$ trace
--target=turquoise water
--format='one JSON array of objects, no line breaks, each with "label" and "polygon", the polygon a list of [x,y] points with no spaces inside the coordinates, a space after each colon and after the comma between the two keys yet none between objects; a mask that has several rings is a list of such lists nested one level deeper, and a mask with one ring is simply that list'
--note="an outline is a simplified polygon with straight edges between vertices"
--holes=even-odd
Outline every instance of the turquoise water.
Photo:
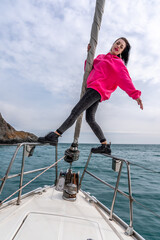
[{"label": "turquoise water", "polygon": [[[133,222],[134,229],[147,240],[156,240],[160,239],[160,187],[159,183],[160,177],[160,145],[120,145],[116,144],[111,146],[113,155],[118,156],[127,160],[134,164],[138,164],[154,171],[149,171],[131,164],[131,172],[133,197],[139,202],[158,215],[157,217],[134,201]],[[117,176],[117,173],[112,170],[112,162],[110,159],[100,155],[92,155],[88,170],[109,183],[115,185]],[[25,165],[25,171],[50,165],[55,161],[55,152],[54,147],[48,146],[37,146],[32,157],[26,158]],[[110,209],[113,196],[113,190],[104,185],[86,174],[82,183],[82,189],[91,193]],[[0,178],[3,177],[13,154],[17,146],[0,146]],[[115,205],[114,212],[126,222],[129,223],[129,204],[128,199],[118,193]],[[82,174],[83,168],[90,152],[90,149],[96,145],[88,144],[79,144],[80,156],[79,160],[73,163],[73,170]],[[55,174],[55,170],[51,169],[24,189],[23,193],[44,185],[52,185],[54,182]],[[9,179],[6,184],[0,197],[1,201],[4,199],[10,194],[18,188],[19,178]],[[120,182],[119,189],[127,193],[128,193],[128,183],[126,167],[124,164]],[[20,150],[14,163],[10,174],[19,173],[21,170],[21,162],[22,150]],[[59,144],[58,149],[58,159],[64,155],[64,151],[71,145],[68,144]],[[68,163],[67,163],[62,160],[58,166],[58,170],[66,171],[69,167]],[[39,173],[29,174],[24,176],[24,184]]]}]

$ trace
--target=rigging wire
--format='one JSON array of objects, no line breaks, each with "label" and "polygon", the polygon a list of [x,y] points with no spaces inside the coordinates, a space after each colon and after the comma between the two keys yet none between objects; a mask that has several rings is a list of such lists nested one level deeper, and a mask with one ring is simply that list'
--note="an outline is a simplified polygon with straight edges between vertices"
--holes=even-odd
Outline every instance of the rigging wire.
[{"label": "rigging wire", "polygon": [[159,217],[160,219],[160,215],[156,213],[151,210],[149,210],[151,209],[147,207],[135,199],[133,197],[133,200],[134,202],[142,207],[157,217]]},{"label": "rigging wire", "polygon": [[122,158],[119,158],[119,157],[106,154],[101,154],[104,155],[106,157],[116,160],[126,162],[124,163],[139,167],[146,170],[151,172],[160,174],[160,171],[155,171],[152,169],[148,168],[136,163],[131,162]]},{"label": "rigging wire", "polygon": [[128,162],[132,165],[137,166],[141,168],[151,172],[160,174],[160,171],[155,171],[151,169],[144,167],[141,165],[131,162]]}]

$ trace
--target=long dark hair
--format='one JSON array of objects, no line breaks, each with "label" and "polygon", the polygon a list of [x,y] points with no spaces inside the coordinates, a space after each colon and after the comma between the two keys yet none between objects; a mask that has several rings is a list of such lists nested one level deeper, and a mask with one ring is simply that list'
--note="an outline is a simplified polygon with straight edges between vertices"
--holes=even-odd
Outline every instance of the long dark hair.
[{"label": "long dark hair", "polygon": [[115,42],[120,39],[123,39],[121,40],[125,41],[126,45],[125,49],[123,51],[120,55],[116,55],[119,57],[121,57],[121,58],[124,62],[126,66],[129,60],[129,58],[131,47],[131,46],[127,39],[125,37],[121,37],[119,38],[115,41]]}]

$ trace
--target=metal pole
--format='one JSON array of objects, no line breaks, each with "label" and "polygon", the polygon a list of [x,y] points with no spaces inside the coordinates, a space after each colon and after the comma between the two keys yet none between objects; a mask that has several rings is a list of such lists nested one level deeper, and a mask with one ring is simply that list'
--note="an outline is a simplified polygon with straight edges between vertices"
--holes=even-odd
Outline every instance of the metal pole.
[{"label": "metal pole", "polygon": [[128,226],[132,227],[133,225],[133,200],[132,195],[131,182],[130,167],[130,163],[128,162],[126,162],[127,166],[128,178],[128,183],[129,195],[130,209],[130,225]]},{"label": "metal pole", "polygon": [[[28,175],[26,174],[34,173],[40,171],[42,171],[48,168],[50,166],[47,166],[45,167],[33,170],[27,171],[28,172],[23,172],[23,175]],[[21,176],[21,173],[19,173],[17,174],[10,175],[6,178],[9,179],[10,179]],[[4,178],[0,179],[2,182],[3,179]]]},{"label": "metal pole", "polygon": [[79,189],[81,188],[81,184],[86,170],[88,166],[92,153],[91,151],[90,153],[87,161],[83,172],[80,180]]},{"label": "metal pole", "polygon": [[[23,177],[24,169],[25,157],[26,145],[24,145],[23,148],[22,163],[21,168],[20,183],[19,188],[21,188],[23,184]],[[22,192],[22,188],[19,192],[17,201],[17,205],[20,205],[20,201]]]},{"label": "metal pole", "polygon": [[[85,172],[97,180],[109,187],[114,190],[115,190],[115,187],[108,183],[99,178],[87,170]],[[122,195],[128,198],[129,200],[129,195],[118,189],[117,188],[117,192],[118,192]]]},{"label": "metal pole", "polygon": [[[58,164],[56,164],[55,169],[55,173],[56,177],[55,178],[55,186],[57,184],[58,174]],[[58,158],[58,148],[56,144],[55,149],[55,162],[57,162]]]},{"label": "metal pole", "polygon": [[120,179],[121,171],[122,171],[123,161],[121,161],[121,163],[118,175],[116,184],[113,198],[112,203],[110,215],[110,218],[108,219],[112,220],[114,206],[116,198],[118,188]]},{"label": "metal pole", "polygon": [[125,234],[130,236],[133,235],[133,200],[132,196],[131,183],[130,168],[130,163],[127,161],[125,161],[127,166],[128,180],[129,197],[130,213],[130,223],[128,227],[125,232]]},{"label": "metal pole", "polygon": [[[91,48],[89,52],[88,52],[86,64],[85,71],[83,78],[83,80],[81,92],[81,97],[83,96],[86,90],[86,82],[89,75],[92,69],[93,62],[96,48],[98,40],[98,35],[100,28],[102,19],[103,11],[104,13],[105,0],[97,0],[96,3],[94,18],[93,20],[91,32],[90,41]],[[80,134],[81,124],[82,122],[83,112],[78,118],[76,122],[75,130],[74,135],[74,143],[78,143],[78,139]]]},{"label": "metal pole", "polygon": [[2,181],[0,188],[0,194],[1,194],[5,183],[8,177],[8,175],[12,166],[13,163],[19,150],[22,145],[23,144],[19,144],[17,147],[15,152],[11,160],[5,175]]}]

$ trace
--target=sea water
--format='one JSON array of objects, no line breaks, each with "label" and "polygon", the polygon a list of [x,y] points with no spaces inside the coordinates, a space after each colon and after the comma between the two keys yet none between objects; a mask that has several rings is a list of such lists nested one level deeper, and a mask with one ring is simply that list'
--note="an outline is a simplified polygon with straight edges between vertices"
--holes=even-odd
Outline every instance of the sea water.
[{"label": "sea water", "polygon": [[[159,185],[160,177],[160,145],[137,145],[125,144],[121,145],[117,144],[112,144],[112,151],[113,155],[124,159],[130,162],[132,185],[132,193],[137,202],[133,202],[133,228],[147,240],[156,240],[160,239],[160,183]],[[112,170],[112,160],[99,154],[92,154],[92,156],[88,168],[88,170],[103,180],[115,186],[117,177],[117,173]],[[55,148],[51,146],[46,145],[44,146],[38,146],[35,148],[33,156],[25,159],[25,172],[33,169],[45,167],[51,165],[55,160]],[[86,173],[82,183],[82,189],[89,192],[109,208],[110,209],[114,191],[110,188],[95,179]],[[0,179],[4,176],[11,158],[16,150],[16,146],[0,146]],[[45,173],[25,188],[23,190],[23,194],[40,186],[49,185],[54,184],[55,174],[55,169],[51,169]],[[91,148],[97,145],[87,144],[79,144],[80,156],[79,160],[73,163],[72,168],[74,172],[79,172],[80,177],[81,176]],[[118,193],[115,204],[114,212],[127,223],[129,224],[129,203],[128,199]],[[4,199],[19,187],[19,177],[11,179],[8,179],[0,196],[1,201]],[[127,169],[124,163],[119,185],[119,189],[128,194],[128,186]],[[20,173],[21,169],[22,153],[22,149],[21,149],[12,166],[10,174]],[[62,157],[66,149],[71,146],[68,144],[58,144],[58,159]],[[69,168],[69,164],[62,160],[58,165],[58,171],[63,170],[64,172]],[[33,173],[24,177],[23,186],[28,181],[39,173]]]}]

